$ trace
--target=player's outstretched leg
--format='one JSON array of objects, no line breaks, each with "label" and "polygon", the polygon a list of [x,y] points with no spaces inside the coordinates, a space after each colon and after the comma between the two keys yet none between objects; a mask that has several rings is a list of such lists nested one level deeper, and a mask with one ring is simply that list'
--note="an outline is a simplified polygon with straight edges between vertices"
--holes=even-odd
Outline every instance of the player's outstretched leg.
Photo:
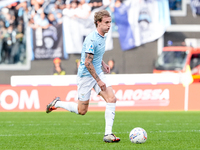
[{"label": "player's outstretched leg", "polygon": [[114,134],[106,134],[108,135],[104,135],[103,141],[108,143],[119,142],[120,140],[120,138],[115,136]]},{"label": "player's outstretched leg", "polygon": [[47,105],[46,112],[46,113],[50,113],[52,111],[57,109],[58,108],[62,108],[74,113],[79,114],[78,109],[78,104],[73,102],[67,102],[61,101],[59,97],[56,97],[51,103]]},{"label": "player's outstretched leg", "polygon": [[47,105],[46,109],[46,113],[50,113],[52,111],[57,109],[55,106],[55,105],[59,100],[60,102],[60,98],[58,97],[56,97],[51,103]]}]

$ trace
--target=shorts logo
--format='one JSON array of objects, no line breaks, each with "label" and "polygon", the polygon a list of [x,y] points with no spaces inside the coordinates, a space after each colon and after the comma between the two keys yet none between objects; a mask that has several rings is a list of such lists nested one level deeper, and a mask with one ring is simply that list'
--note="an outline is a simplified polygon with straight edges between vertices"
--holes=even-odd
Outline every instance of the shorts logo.
[{"label": "shorts logo", "polygon": [[84,98],[84,94],[81,94],[81,98]]}]

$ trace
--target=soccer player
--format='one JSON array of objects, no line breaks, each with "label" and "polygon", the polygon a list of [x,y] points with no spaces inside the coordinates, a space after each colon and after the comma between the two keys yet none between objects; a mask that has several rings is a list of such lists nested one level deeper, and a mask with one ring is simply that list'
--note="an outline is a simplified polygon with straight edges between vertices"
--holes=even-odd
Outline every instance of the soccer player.
[{"label": "soccer player", "polygon": [[113,90],[111,86],[107,81],[105,76],[101,68],[102,66],[106,73],[110,73],[110,69],[108,65],[102,60],[105,49],[105,42],[106,38],[105,35],[109,30],[111,26],[111,17],[108,11],[102,10],[95,13],[94,18],[94,22],[96,26],[96,30],[89,34],[84,41],[81,56],[81,61],[78,70],[77,76],[78,96],[78,104],[71,102],[66,102],[60,101],[59,97],[55,98],[51,103],[47,105],[46,112],[48,113],[58,108],[63,108],[71,112],[82,115],[85,115],[88,110],[89,102],[90,97],[92,88],[96,91],[96,93],[103,97],[106,102],[105,119],[106,124],[105,125],[105,134],[103,138],[103,141],[111,143],[112,142],[119,142],[120,138],[116,137],[112,132],[112,128],[114,120],[115,114],[116,98],[114,94]]}]

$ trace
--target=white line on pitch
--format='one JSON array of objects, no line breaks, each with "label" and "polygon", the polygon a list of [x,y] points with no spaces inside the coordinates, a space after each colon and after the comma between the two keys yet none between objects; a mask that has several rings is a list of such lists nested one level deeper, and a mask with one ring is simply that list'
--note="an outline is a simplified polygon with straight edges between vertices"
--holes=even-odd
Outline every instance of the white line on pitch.
[{"label": "white line on pitch", "polygon": [[[0,134],[0,137],[16,136],[39,136],[37,135],[41,136],[45,136],[60,135],[66,135],[63,133],[55,133],[43,134],[39,133],[41,134]],[[200,130],[178,130],[164,131],[165,130],[161,131],[161,130],[159,131],[147,131],[147,133],[177,133],[192,132],[200,132]],[[86,132],[82,134],[88,134],[88,135],[91,134],[104,134],[104,132],[94,132],[92,133]],[[125,134],[125,133],[129,134],[128,130],[127,132],[113,132],[116,134]],[[75,134],[80,134],[82,133],[67,133],[69,134],[66,136],[70,137],[68,136],[73,136]]]}]

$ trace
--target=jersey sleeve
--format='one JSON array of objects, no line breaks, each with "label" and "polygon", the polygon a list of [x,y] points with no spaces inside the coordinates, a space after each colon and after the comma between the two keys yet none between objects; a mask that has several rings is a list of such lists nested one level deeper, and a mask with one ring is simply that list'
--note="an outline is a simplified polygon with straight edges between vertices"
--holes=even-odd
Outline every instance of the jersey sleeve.
[{"label": "jersey sleeve", "polygon": [[86,43],[86,48],[85,53],[89,53],[94,54],[95,50],[95,42],[92,40],[90,40],[90,41]]}]

